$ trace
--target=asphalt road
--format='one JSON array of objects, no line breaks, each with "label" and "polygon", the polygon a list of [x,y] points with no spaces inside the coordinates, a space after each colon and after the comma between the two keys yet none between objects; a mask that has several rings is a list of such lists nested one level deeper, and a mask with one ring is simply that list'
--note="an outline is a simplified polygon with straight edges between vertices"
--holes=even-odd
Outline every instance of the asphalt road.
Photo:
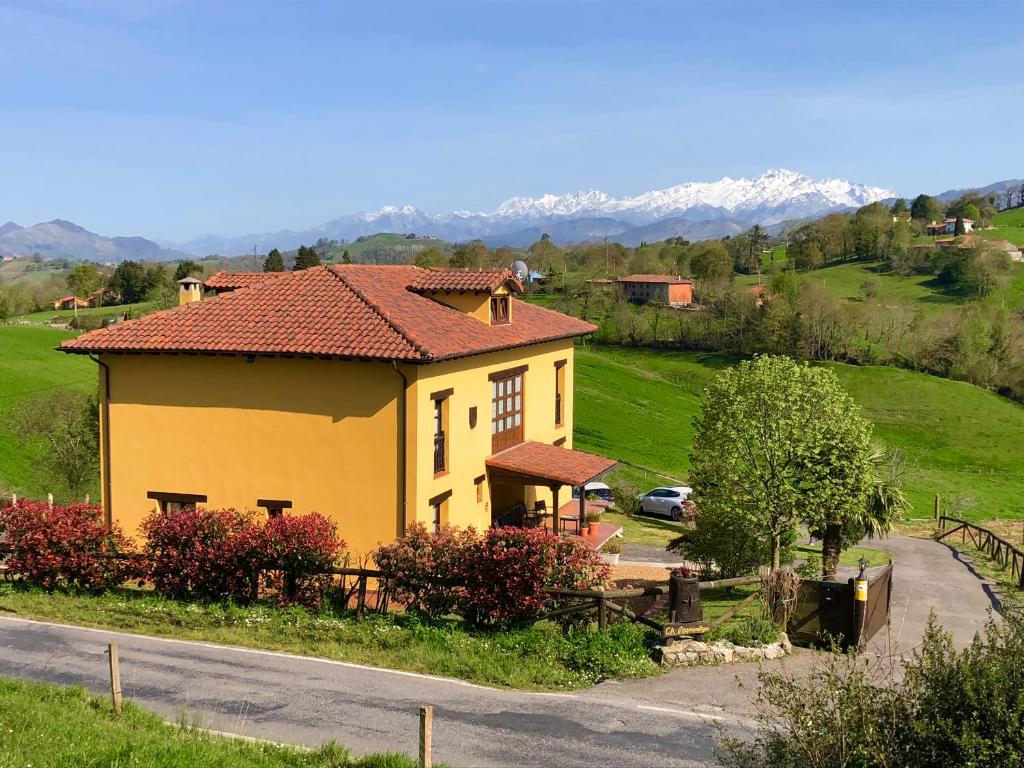
[{"label": "asphalt road", "polygon": [[[758,667],[753,664],[679,669],[651,679],[606,682],[585,691],[563,694],[542,694],[493,689],[454,680],[262,651],[77,628],[0,617],[0,675],[65,684],[80,684],[99,694],[109,689],[106,643],[119,642],[124,696],[174,721],[185,717],[207,728],[282,742],[316,745],[333,739],[355,752],[394,751],[416,755],[419,706],[434,705],[434,759],[455,766],[693,766],[709,764],[720,728],[739,733],[752,729]],[[896,565],[891,611],[892,631],[878,634],[868,649],[878,653],[907,652],[918,644],[931,610],[962,648],[981,629],[997,599],[989,583],[955,552],[934,541],[896,537],[872,544],[892,551]],[[796,655],[770,664],[800,674],[817,664],[814,651],[799,651]]]},{"label": "asphalt road", "polygon": [[0,618],[0,675],[63,684],[79,684],[98,694],[109,690],[106,644],[119,643],[123,693],[127,698],[176,722],[185,717],[207,728],[282,742],[316,745],[332,739],[358,753],[393,750],[414,756],[418,748],[418,709],[426,703],[434,706],[434,760],[456,766],[696,766],[710,763],[718,725],[737,730],[749,724],[746,720],[698,706],[669,705],[620,697],[615,686],[567,694],[535,694],[492,689],[453,680],[274,653]]}]

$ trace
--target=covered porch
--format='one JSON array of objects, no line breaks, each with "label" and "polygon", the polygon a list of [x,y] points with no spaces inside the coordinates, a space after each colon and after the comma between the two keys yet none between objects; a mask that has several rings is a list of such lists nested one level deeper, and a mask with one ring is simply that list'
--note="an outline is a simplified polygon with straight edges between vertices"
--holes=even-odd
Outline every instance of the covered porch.
[{"label": "covered porch", "polygon": [[[588,505],[582,489],[587,483],[599,478],[616,466],[616,461],[585,452],[539,442],[527,441],[513,446],[489,457],[486,461],[492,492],[492,526],[546,527],[558,534],[578,537],[595,550],[621,531],[621,527],[607,523],[588,524],[586,518]],[[562,495],[564,486],[581,488],[579,498],[562,503],[568,494]]]}]

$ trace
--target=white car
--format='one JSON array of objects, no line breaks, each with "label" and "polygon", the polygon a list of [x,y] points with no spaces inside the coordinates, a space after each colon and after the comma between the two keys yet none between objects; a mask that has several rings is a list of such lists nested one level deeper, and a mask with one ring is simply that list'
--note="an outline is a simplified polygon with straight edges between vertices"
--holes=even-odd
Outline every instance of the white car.
[{"label": "white car", "polygon": [[[585,492],[588,499],[595,498],[600,501],[608,503],[610,505],[614,505],[614,498],[611,489],[607,484],[597,481],[593,481],[586,484],[585,488]],[[572,496],[575,500],[579,498],[579,486],[572,488]]]},{"label": "white car", "polygon": [[684,485],[675,487],[659,487],[638,496],[640,503],[640,512],[647,514],[651,514],[669,517],[673,520],[681,522],[684,518],[688,499],[693,489]]}]

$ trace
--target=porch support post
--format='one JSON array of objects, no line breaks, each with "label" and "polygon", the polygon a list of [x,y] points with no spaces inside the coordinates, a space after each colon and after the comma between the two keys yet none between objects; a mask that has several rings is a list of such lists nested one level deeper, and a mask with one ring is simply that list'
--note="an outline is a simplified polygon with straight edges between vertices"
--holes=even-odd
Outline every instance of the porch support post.
[{"label": "porch support post", "polygon": [[579,529],[582,534],[584,528],[588,528],[589,524],[586,517],[585,483],[579,487]]},{"label": "porch support post", "polygon": [[553,532],[555,535],[559,535],[559,492],[560,486],[557,484],[551,484],[552,498],[552,503],[553,507],[552,514],[552,520]]}]

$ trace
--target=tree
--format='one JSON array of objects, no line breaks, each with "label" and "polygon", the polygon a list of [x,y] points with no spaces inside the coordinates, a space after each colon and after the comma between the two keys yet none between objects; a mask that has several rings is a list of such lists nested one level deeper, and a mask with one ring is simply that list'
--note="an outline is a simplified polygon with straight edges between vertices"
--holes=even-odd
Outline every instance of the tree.
[{"label": "tree", "polygon": [[297,271],[321,265],[320,259],[315,248],[302,245],[300,245],[297,251],[294,269]]},{"label": "tree", "polygon": [[771,542],[770,553],[772,570],[778,569],[783,538],[800,520],[842,525],[850,513],[863,507],[868,491],[868,454],[871,428],[831,370],[797,363],[786,357],[761,356],[721,372],[706,390],[691,456],[691,482],[698,507],[714,515],[732,515],[744,520],[758,535]]},{"label": "tree", "polygon": [[897,216],[908,213],[909,209],[905,199],[899,196],[893,204],[890,210],[893,215]]},{"label": "tree", "polygon": [[65,484],[72,498],[80,499],[87,492],[93,478],[98,475],[98,410],[96,398],[78,390],[58,390],[51,393],[30,397],[19,404],[15,414],[15,423],[20,434],[28,441],[36,440],[44,442],[48,448],[43,462],[55,479]]},{"label": "tree", "polygon": [[964,217],[960,212],[956,216],[954,227],[954,236],[962,236],[966,233],[965,228]]},{"label": "tree", "polygon": [[348,249],[344,249],[341,255],[341,260],[343,264],[351,264],[352,262]]},{"label": "tree", "polygon": [[456,268],[475,268],[480,266],[487,258],[488,252],[486,245],[480,240],[473,240],[466,243],[461,243],[456,246],[449,260],[449,266]]},{"label": "tree", "polygon": [[921,194],[916,197],[911,206],[911,215],[912,219],[919,220],[926,222],[937,221],[943,217],[943,208],[941,203],[935,198],[929,195]]},{"label": "tree", "polygon": [[175,283],[187,277],[202,277],[203,273],[203,267],[196,262],[192,260],[187,259],[180,262],[177,267],[174,274],[173,279]]},{"label": "tree", "polygon": [[284,272],[285,268],[284,261],[281,253],[276,247],[269,251],[264,261],[263,268],[264,273],[275,272]]},{"label": "tree", "polygon": [[418,251],[412,261],[413,264],[422,268],[428,268],[441,266],[444,262],[444,255],[440,249],[431,246]]},{"label": "tree", "polygon": [[83,263],[76,266],[67,274],[66,281],[69,288],[74,295],[84,298],[100,287],[102,280],[102,275],[98,267],[91,263]]},{"label": "tree", "polygon": [[690,267],[692,275],[698,279],[710,283],[722,282],[731,278],[733,271],[733,260],[724,244],[719,241],[705,241],[694,244],[690,256]]},{"label": "tree", "polygon": [[140,263],[130,260],[126,260],[118,265],[111,277],[109,283],[109,289],[116,296],[119,303],[136,303],[143,299],[148,288],[145,269]]}]

